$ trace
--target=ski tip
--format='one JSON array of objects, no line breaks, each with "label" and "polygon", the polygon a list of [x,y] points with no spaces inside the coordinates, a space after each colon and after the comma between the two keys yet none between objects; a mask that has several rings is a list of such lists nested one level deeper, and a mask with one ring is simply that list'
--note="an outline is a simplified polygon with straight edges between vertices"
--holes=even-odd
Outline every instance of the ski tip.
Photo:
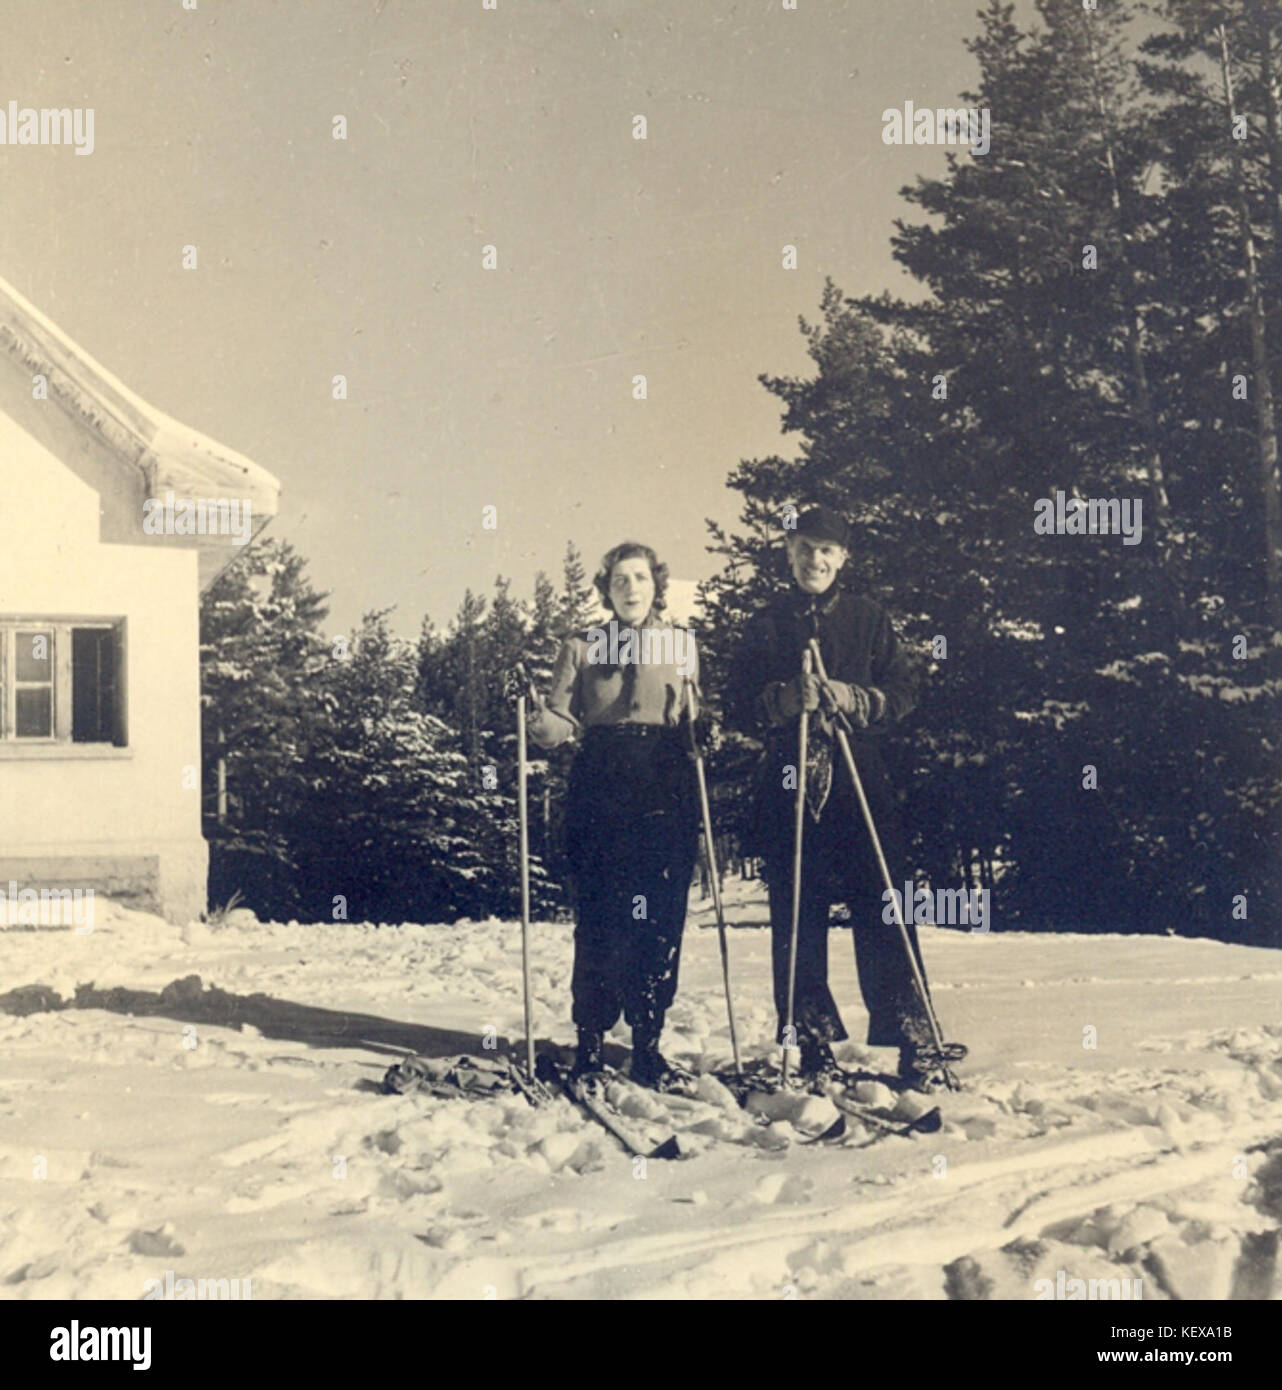
[{"label": "ski tip", "polygon": [[830,1143],[845,1137],[848,1131],[848,1126],[845,1116],[839,1114],[837,1118],[829,1127],[819,1134],[801,1141],[806,1144]]}]

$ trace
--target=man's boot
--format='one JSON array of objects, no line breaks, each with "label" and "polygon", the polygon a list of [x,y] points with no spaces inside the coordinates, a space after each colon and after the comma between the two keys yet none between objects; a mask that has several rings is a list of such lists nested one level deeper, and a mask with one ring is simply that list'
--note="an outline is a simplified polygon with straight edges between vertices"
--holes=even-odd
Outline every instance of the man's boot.
[{"label": "man's boot", "polygon": [[965,1059],[969,1051],[964,1044],[953,1042],[945,1044],[943,1054],[931,1043],[924,1044],[913,1041],[907,1041],[901,1044],[899,1052],[898,1078],[906,1088],[926,1092],[942,1090],[948,1087],[947,1072],[948,1065]]}]

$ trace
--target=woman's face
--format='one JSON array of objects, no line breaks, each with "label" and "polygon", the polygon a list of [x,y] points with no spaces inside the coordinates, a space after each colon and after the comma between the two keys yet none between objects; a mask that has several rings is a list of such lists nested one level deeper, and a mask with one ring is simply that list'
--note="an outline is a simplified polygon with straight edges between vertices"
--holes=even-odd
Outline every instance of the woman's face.
[{"label": "woman's face", "polygon": [[611,606],[619,619],[625,623],[634,624],[644,620],[653,605],[655,590],[654,582],[648,561],[644,556],[636,556],[617,561],[611,571],[609,589]]}]

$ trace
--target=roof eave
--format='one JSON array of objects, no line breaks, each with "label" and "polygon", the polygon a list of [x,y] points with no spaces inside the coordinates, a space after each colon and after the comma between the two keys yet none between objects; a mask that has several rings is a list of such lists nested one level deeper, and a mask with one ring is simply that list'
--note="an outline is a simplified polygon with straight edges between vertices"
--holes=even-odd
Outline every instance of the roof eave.
[{"label": "roof eave", "polygon": [[281,486],[278,479],[264,467],[148,405],[6,282],[0,278],[0,349],[21,360],[28,371],[46,377],[49,397],[101,438],[123,462],[140,470],[149,495],[162,495],[167,488],[193,496],[231,496],[249,500],[255,516],[266,520],[277,513]]}]

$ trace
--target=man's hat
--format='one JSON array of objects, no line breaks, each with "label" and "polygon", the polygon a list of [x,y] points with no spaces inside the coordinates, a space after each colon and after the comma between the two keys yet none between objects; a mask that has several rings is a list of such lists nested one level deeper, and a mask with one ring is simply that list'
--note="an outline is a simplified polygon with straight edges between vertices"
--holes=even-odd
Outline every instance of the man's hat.
[{"label": "man's hat", "polygon": [[851,529],[845,518],[833,509],[823,506],[817,506],[808,509],[799,515],[796,525],[796,533],[811,539],[838,543],[845,548],[849,548],[851,536]]}]

